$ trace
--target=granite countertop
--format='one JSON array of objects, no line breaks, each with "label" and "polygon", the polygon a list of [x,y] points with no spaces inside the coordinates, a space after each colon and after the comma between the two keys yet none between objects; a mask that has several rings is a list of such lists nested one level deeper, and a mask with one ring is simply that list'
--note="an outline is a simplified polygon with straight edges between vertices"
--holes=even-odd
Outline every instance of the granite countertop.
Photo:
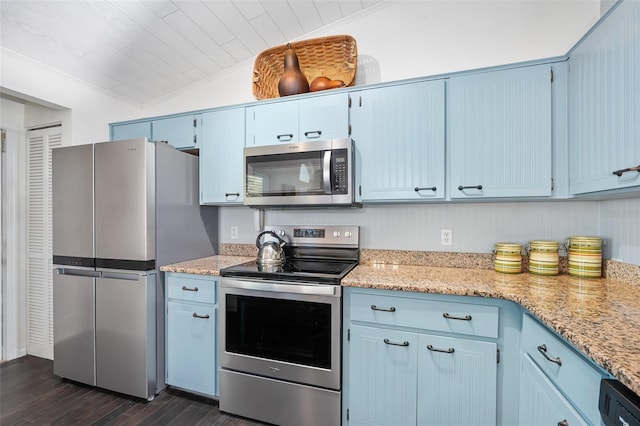
[{"label": "granite countertop", "polygon": [[546,277],[525,273],[513,275],[498,273],[493,270],[382,264],[361,264],[342,280],[343,286],[498,298],[516,302],[536,316],[636,393],[640,395],[640,286],[610,279],[587,279],[564,275]]},{"label": "granite countertop", "polygon": [[[342,280],[343,286],[497,298],[516,302],[536,316],[636,393],[640,395],[640,287],[626,282],[607,278],[591,279],[578,278],[563,274],[553,277],[546,277],[525,273],[511,275],[474,267],[441,267],[402,265],[372,262],[359,265]],[[161,271],[217,276],[223,268],[254,260],[255,256],[243,256],[252,253],[254,249],[235,252],[242,255],[217,255],[160,267]]]},{"label": "granite countertop", "polygon": [[159,269],[164,272],[173,272],[190,274],[207,275],[219,276],[221,269],[250,261],[255,259],[255,257],[236,256],[224,255],[216,255],[187,261],[163,266]]}]

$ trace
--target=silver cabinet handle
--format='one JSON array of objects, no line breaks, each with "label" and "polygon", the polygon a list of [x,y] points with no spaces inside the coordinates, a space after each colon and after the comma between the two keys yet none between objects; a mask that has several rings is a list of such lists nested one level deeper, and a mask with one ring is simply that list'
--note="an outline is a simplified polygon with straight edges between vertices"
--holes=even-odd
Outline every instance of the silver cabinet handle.
[{"label": "silver cabinet handle", "polygon": [[569,426],[569,422],[565,419],[557,423],[558,426]]},{"label": "silver cabinet handle", "polygon": [[429,351],[446,353],[450,353],[450,354],[455,352],[455,349],[453,348],[443,349],[437,348],[429,344],[428,346],[427,344],[427,348]]},{"label": "silver cabinet handle", "polygon": [[187,291],[197,292],[199,290],[198,287],[191,288],[187,287],[184,284],[182,287],[182,290]]},{"label": "silver cabinet handle", "polygon": [[550,357],[547,353],[547,348],[545,344],[541,344],[543,345],[537,346],[538,351],[549,361],[555,363],[559,365],[562,365],[562,360],[558,357],[554,358]]},{"label": "silver cabinet handle", "polygon": [[447,319],[458,320],[466,321],[470,321],[472,320],[472,316],[470,315],[465,315],[464,317],[452,316],[448,313],[446,312],[442,314],[443,317]]},{"label": "silver cabinet handle", "polygon": [[430,191],[436,192],[437,191],[437,187],[433,186],[434,187],[415,187],[414,190],[415,192],[431,190]]},{"label": "silver cabinet handle", "polygon": [[292,134],[278,134],[277,137],[278,141],[290,141],[292,140],[294,135]]},{"label": "silver cabinet handle", "polygon": [[640,173],[640,165],[637,166],[618,170],[617,170],[611,173],[616,176],[621,177],[624,173],[629,172],[636,172]]},{"label": "silver cabinet handle", "polygon": [[395,307],[385,308],[380,308],[375,305],[371,305],[371,309],[376,311],[391,312],[395,312],[396,310],[396,308]]},{"label": "silver cabinet handle", "polygon": [[305,137],[310,138],[318,138],[320,137],[322,133],[321,130],[317,130],[315,131],[310,131],[304,132]]},{"label": "silver cabinet handle", "polygon": [[195,312],[194,311],[192,316],[195,318],[205,319],[209,319],[210,318],[209,314],[201,315],[200,315]]},{"label": "silver cabinet handle", "polygon": [[401,342],[403,343],[393,342],[391,341],[387,338],[386,338],[383,340],[385,344],[399,346],[409,346],[409,342],[407,341]]}]

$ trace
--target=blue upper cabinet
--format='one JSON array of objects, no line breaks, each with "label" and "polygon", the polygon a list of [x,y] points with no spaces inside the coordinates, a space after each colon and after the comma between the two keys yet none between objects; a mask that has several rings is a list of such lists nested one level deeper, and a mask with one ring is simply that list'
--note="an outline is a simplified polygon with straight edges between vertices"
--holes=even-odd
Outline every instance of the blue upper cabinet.
[{"label": "blue upper cabinet", "polygon": [[546,197],[552,194],[552,132],[551,65],[545,64],[451,78],[447,84],[447,124],[450,172],[449,191],[451,199],[460,199],[512,197]]},{"label": "blue upper cabinet", "polygon": [[202,119],[202,131],[200,147],[200,204],[243,204],[243,150],[245,139],[244,127],[245,123],[245,111],[243,107],[220,110],[204,113]]},{"label": "blue upper cabinet", "polygon": [[349,136],[348,119],[348,93],[340,93],[328,95],[318,96],[294,100],[285,100],[246,107],[246,145],[271,145],[281,143],[320,140],[336,138],[345,138]]},{"label": "blue upper cabinet", "polygon": [[118,140],[144,137],[151,138],[151,127],[150,122],[146,121],[142,122],[138,122],[118,124],[111,124],[111,136],[110,141]]},{"label": "blue upper cabinet", "polygon": [[640,186],[640,86],[640,1],[625,1],[618,4],[609,17],[593,30],[570,55],[569,66],[569,111],[570,193],[579,194],[614,189]]},{"label": "blue upper cabinet", "polygon": [[445,149],[445,84],[443,80],[434,80],[351,92],[351,129],[357,152],[357,167],[361,176],[361,196],[363,202],[386,202],[442,200],[445,195],[444,179]]},{"label": "blue upper cabinet", "polygon": [[194,115],[183,115],[154,120],[151,122],[152,126],[152,136],[155,141],[166,141],[171,145],[178,149],[199,148],[199,136],[201,124],[201,113]]}]

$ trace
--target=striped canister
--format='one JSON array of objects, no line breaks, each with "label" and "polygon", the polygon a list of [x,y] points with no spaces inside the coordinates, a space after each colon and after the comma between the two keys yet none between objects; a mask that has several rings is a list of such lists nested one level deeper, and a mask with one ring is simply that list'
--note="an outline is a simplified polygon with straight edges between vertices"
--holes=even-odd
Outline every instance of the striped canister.
[{"label": "striped canister", "polygon": [[568,256],[568,270],[570,275],[579,277],[594,278],[599,278],[602,274],[602,249],[603,243],[602,239],[598,237],[574,236],[567,239],[565,244]]},{"label": "striped canister", "polygon": [[556,241],[534,240],[529,242],[529,272],[533,274],[551,276],[559,274],[559,243]]},{"label": "striped canister", "polygon": [[495,254],[494,269],[498,272],[516,274],[522,272],[522,247],[520,244],[512,243],[495,243]]}]

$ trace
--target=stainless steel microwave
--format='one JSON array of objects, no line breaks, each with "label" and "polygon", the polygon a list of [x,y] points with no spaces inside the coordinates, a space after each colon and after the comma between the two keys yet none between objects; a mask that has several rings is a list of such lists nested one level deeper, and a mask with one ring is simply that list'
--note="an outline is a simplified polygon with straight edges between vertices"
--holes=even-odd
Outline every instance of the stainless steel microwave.
[{"label": "stainless steel microwave", "polygon": [[244,204],[253,207],[355,206],[354,173],[354,156],[353,141],[349,139],[332,139],[328,140],[250,147],[244,148]]}]

